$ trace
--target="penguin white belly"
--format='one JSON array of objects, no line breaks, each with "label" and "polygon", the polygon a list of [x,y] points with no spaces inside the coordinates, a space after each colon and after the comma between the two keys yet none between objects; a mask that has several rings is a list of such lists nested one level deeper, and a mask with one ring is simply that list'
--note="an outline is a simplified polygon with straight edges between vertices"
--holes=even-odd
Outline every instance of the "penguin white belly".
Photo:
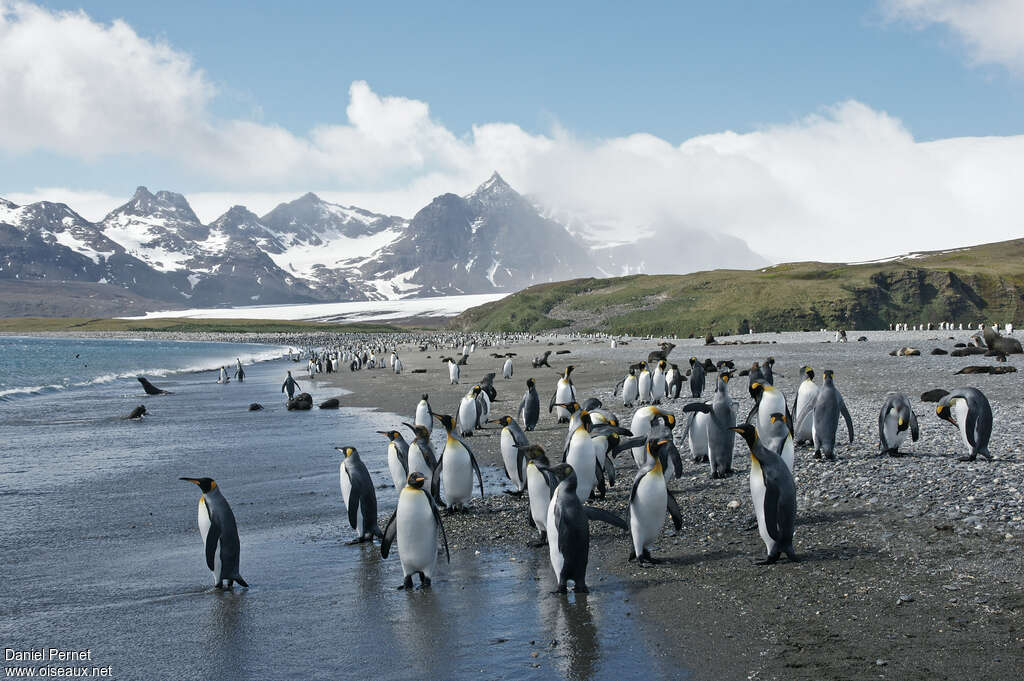
[{"label": "penguin white belly", "polygon": [[408,478],[408,474],[405,470],[399,457],[397,447],[393,442],[388,445],[388,468],[397,491],[401,491],[405,486]]},{"label": "penguin white belly", "polygon": [[565,461],[572,466],[577,476],[577,488],[576,493],[581,502],[586,503],[596,483],[594,444],[589,435],[584,429],[579,429],[573,434]]},{"label": "penguin white belly", "polygon": [[770,391],[766,390],[762,396],[757,416],[758,424],[757,426],[759,431],[768,432],[771,428],[771,415],[776,413],[785,414],[787,410],[785,399],[780,391],[774,390]]},{"label": "penguin white belly", "polygon": [[667,386],[664,373],[656,372],[652,379],[652,401],[656,403],[660,402],[666,396]]},{"label": "penguin white belly", "polygon": [[630,406],[636,402],[638,398],[638,386],[636,377],[630,376],[624,381],[623,388],[623,402],[624,406]]},{"label": "penguin white belly", "polygon": [[781,452],[781,457],[789,469],[791,473],[793,472],[795,459],[795,450],[793,438],[787,434],[786,440]]},{"label": "penguin white belly", "polygon": [[425,489],[430,489],[430,485],[432,480],[432,471],[421,450],[418,444],[414,442],[409,447],[408,457],[409,473],[418,472],[424,475],[425,479],[424,486]]},{"label": "penguin white belly", "polygon": [[[808,410],[818,391],[818,386],[808,379],[802,383],[798,391],[797,404],[797,413],[792,415],[794,419],[794,423],[798,423],[802,414]],[[797,432],[794,433],[795,438],[800,441],[810,440],[812,436],[813,418],[808,418]]]},{"label": "penguin white belly", "polygon": [[458,412],[458,426],[460,435],[471,434],[475,426],[477,410],[475,399],[471,397],[463,397]]},{"label": "penguin white belly", "polygon": [[[569,403],[574,401],[573,386],[564,378],[560,378],[557,385],[555,399],[556,403]],[[555,406],[556,417],[560,420],[565,419],[569,419],[571,415],[567,408]]]},{"label": "penguin white belly", "polygon": [[[637,411],[633,418],[630,429],[634,436],[639,437],[647,437],[650,433],[651,428],[650,417],[650,411],[646,409],[642,409]],[[644,445],[640,445],[632,448],[632,453],[634,461],[638,469],[642,467],[646,460],[646,450]]]},{"label": "penguin white belly", "polygon": [[453,363],[449,362],[449,376],[451,384],[458,384],[459,380],[459,370],[458,365]]},{"label": "penguin white belly", "polygon": [[650,403],[652,398],[652,378],[649,372],[644,371],[640,376],[638,382],[638,398],[641,402]]},{"label": "penguin white belly", "polygon": [[710,457],[709,444],[709,425],[711,421],[710,415],[705,413],[697,412],[693,417],[688,434],[688,445],[693,456]]},{"label": "penguin white belly", "polygon": [[507,359],[503,367],[503,378],[507,379],[511,379],[513,376],[513,364],[511,359]]},{"label": "penguin white belly", "polygon": [[210,516],[210,512],[205,501],[205,496],[201,496],[198,505],[198,523],[204,548],[205,549],[206,540],[210,528],[212,524]]},{"label": "penguin white belly", "polygon": [[649,549],[659,534],[664,521],[667,507],[667,491],[664,475],[654,475],[649,473],[638,483],[635,495],[630,503],[630,528],[636,555],[640,556],[645,549]]},{"label": "penguin white belly", "polygon": [[421,402],[417,407],[415,416],[414,425],[422,426],[426,427],[428,431],[432,431],[432,419],[428,405],[424,402]]},{"label": "penguin white belly", "polygon": [[[351,492],[352,488],[351,481],[343,462],[340,467],[340,484],[342,495],[346,510],[349,508],[351,503],[357,503],[357,500],[351,499]],[[359,537],[363,537],[363,522],[361,509],[357,509],[356,517],[357,515],[356,530]]]},{"label": "penguin white belly", "polygon": [[469,455],[464,448],[460,446],[456,448],[450,446],[444,451],[441,483],[444,487],[446,501],[450,505],[457,505],[466,503],[472,497],[473,469]]},{"label": "penguin white belly", "polygon": [[522,489],[522,483],[517,465],[518,461],[518,450],[516,446],[514,438],[508,428],[503,428],[500,437],[500,447],[503,463],[511,481],[516,489]]},{"label": "penguin white belly", "polygon": [[531,516],[539,532],[545,532],[548,506],[550,502],[550,489],[543,474],[532,463],[527,466],[527,486],[529,498]]},{"label": "penguin white belly", "polygon": [[906,439],[908,430],[898,431],[898,415],[895,409],[890,409],[885,418],[883,424],[883,432],[884,438],[883,447],[889,449],[898,449]]},{"label": "penguin white belly", "polygon": [[399,497],[396,521],[397,525],[396,538],[399,555],[404,575],[409,575],[421,570],[429,579],[432,575],[435,566],[437,553],[437,526],[426,493],[421,490],[403,489]]},{"label": "penguin white belly", "polygon": [[770,553],[774,547],[775,542],[768,533],[764,508],[764,501],[766,494],[766,489],[761,468],[756,462],[752,462],[750,477],[750,488],[752,501],[758,524],[759,533],[766,546],[767,552]]},{"label": "penguin white belly", "polygon": [[560,579],[564,565],[564,557],[559,548],[559,541],[558,527],[555,521],[555,509],[557,498],[557,494],[552,494],[548,507],[546,515],[546,526],[548,535],[547,539],[548,543],[550,560],[555,574],[556,579]]},{"label": "penguin white belly", "polygon": [[969,455],[973,449],[968,439],[967,426],[967,420],[969,408],[965,399],[954,399],[951,403],[951,409],[958,426],[961,436],[962,442],[966,449]]}]

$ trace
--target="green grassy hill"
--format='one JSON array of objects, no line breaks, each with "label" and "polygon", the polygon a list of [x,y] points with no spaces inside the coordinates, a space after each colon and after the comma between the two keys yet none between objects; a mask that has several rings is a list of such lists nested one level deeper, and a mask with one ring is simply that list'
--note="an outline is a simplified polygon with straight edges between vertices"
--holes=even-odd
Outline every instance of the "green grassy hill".
[{"label": "green grassy hill", "polygon": [[873,329],[888,328],[889,322],[923,323],[945,321],[968,324],[980,322],[1010,322],[1024,318],[1024,239],[953,250],[914,254],[884,262],[841,264],[810,262],[784,264],[759,270],[719,270],[681,275],[641,275],[603,279],[589,278],[534,286],[495,302],[472,308],[452,321],[452,327],[463,330],[536,331],[559,329],[616,333],[687,335],[724,334],[731,332],[815,329],[822,328]]}]

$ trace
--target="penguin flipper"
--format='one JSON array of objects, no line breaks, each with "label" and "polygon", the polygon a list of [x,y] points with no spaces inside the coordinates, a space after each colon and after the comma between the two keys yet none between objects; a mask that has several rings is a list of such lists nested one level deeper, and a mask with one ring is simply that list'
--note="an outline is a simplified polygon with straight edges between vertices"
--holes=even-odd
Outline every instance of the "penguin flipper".
[{"label": "penguin flipper", "polygon": [[625,530],[629,530],[629,524],[618,515],[606,510],[590,506],[584,506],[584,512],[589,520],[597,520],[602,521]]},{"label": "penguin flipper", "polygon": [[695,412],[708,413],[712,413],[712,406],[704,402],[698,401],[696,402],[691,402],[685,405],[682,410],[683,413],[691,413]]},{"label": "penguin flipper", "polygon": [[765,496],[763,502],[766,527],[769,535],[774,541],[779,542],[782,534],[779,530],[779,505],[780,493],[777,481],[768,479],[766,475],[765,486]]},{"label": "penguin flipper", "polygon": [[803,430],[804,424],[808,418],[812,418],[818,395],[820,394],[820,391],[810,398],[809,404],[806,405],[805,408],[798,418],[797,422],[795,425],[795,431],[799,432]]},{"label": "penguin flipper", "polygon": [[432,498],[428,498],[434,519],[440,531],[445,551],[447,563],[450,563],[450,553],[447,540],[445,528],[438,508],[436,504]]},{"label": "penguin flipper", "polygon": [[848,430],[849,442],[852,444],[854,440],[854,433],[852,419],[851,415],[841,395],[838,395],[839,406],[841,414],[844,418]]},{"label": "penguin flipper", "polygon": [[549,405],[549,413],[551,413],[556,403],[557,389],[556,387],[556,390],[552,395]]},{"label": "penguin flipper", "polygon": [[205,555],[208,568],[212,571],[215,569],[215,559],[221,534],[220,527],[215,523],[211,523],[206,537],[205,548]]},{"label": "penguin flipper", "polygon": [[916,442],[919,438],[919,427],[917,418],[915,413],[912,410],[910,413],[910,427],[911,431],[912,441]]},{"label": "penguin flipper", "polygon": [[469,454],[472,466],[476,474],[480,490],[481,499],[485,498],[484,497],[482,474],[476,458],[472,451],[467,446],[466,449]]},{"label": "penguin flipper", "polygon": [[674,526],[677,531],[681,530],[682,524],[682,516],[677,501],[671,491],[668,491],[667,498],[667,509],[669,514],[673,521]]},{"label": "penguin flipper", "polygon": [[440,500],[440,480],[442,471],[444,451],[437,461],[436,465],[432,473],[431,483],[431,487],[430,491],[432,499],[436,500]]},{"label": "penguin flipper", "polygon": [[616,471],[614,461],[610,455],[606,453],[603,469],[608,479],[609,487],[614,487],[616,480]]},{"label": "penguin flipper", "polygon": [[[787,425],[791,436],[795,434],[791,411],[789,411],[788,405],[786,405],[786,409],[785,416]],[[852,441],[852,428],[851,431],[851,443]]]},{"label": "penguin flipper", "polygon": [[397,532],[397,525],[396,521],[397,515],[397,509],[392,514],[384,530],[380,548],[382,558],[387,558],[392,544],[395,540]]},{"label": "penguin flipper", "polygon": [[976,432],[978,418],[978,413],[979,409],[972,409],[968,402],[968,411],[965,423],[965,431],[968,442],[972,448],[972,455],[977,447]]}]

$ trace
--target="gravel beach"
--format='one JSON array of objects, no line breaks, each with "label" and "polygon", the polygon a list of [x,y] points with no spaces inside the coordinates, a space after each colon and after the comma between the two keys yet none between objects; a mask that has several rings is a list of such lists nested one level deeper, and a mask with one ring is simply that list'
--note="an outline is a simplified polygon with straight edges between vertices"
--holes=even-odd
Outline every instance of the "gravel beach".
[{"label": "gravel beach", "polygon": [[[738,340],[759,344],[705,346],[703,341],[681,340],[669,359],[686,368],[688,357],[735,360],[737,371],[773,355],[777,385],[792,403],[801,365],[831,370],[853,416],[855,436],[851,445],[841,422],[836,462],[816,461],[807,447],[798,447],[795,470],[799,505],[795,546],[802,561],[757,567],[765,549],[754,528],[748,484],[749,454],[737,437],[733,478],[711,481],[707,464],[692,464],[681,438],[685,421],[681,418],[675,434],[685,465],[684,477],[671,483],[685,519],[677,534],[668,521],[653,554],[666,562],[643,569],[628,561],[628,535],[603,524],[593,524],[591,586],[599,590],[603,572],[625,577],[639,587],[629,609],[670,658],[678,654],[703,678],[814,679],[1018,679],[1024,666],[1024,581],[1021,550],[1024,533],[1024,417],[1020,405],[1022,375],[953,375],[962,366],[994,364],[991,358],[928,355],[933,347],[951,350],[968,332],[857,332],[846,345],[833,343],[831,333],[792,333],[745,336]],[[598,397],[628,424],[632,414],[611,391],[630,363],[646,358],[659,341],[632,339],[613,350],[607,340],[539,336],[533,343],[479,347],[463,368],[461,385],[450,386],[440,357],[451,353],[398,347],[406,369],[399,377],[388,370],[343,371],[328,378],[349,392],[341,397],[343,406],[369,407],[411,416],[421,393],[429,393],[434,411],[454,413],[460,397],[488,372],[498,372],[493,417],[516,411],[527,377],[536,377],[544,413],[559,371],[569,362],[579,367],[573,375],[579,398]],[[450,541],[459,547],[487,546],[521,552],[536,533],[526,522],[526,502],[489,488],[484,499],[474,499],[471,514],[447,519]],[[995,461],[958,462],[960,443],[957,429],[935,416],[934,405],[919,401],[926,389],[977,386],[991,399],[995,420],[991,448]],[[878,457],[877,412],[886,393],[895,390],[909,394],[921,424],[921,440],[903,446],[904,458]],[[634,468],[628,455],[618,456],[619,482],[598,505],[625,515]],[[496,423],[467,440],[482,465],[500,466]],[[566,429],[545,413],[531,439],[557,458]],[[515,379],[504,381],[493,353],[515,352]],[[742,377],[730,386],[742,417],[752,405]],[[552,368],[531,369],[529,359],[549,348]],[[891,357],[889,352],[906,345],[922,349],[922,357]],[[679,415],[687,399],[679,398],[665,407]],[[707,398],[715,375],[709,374]]]}]

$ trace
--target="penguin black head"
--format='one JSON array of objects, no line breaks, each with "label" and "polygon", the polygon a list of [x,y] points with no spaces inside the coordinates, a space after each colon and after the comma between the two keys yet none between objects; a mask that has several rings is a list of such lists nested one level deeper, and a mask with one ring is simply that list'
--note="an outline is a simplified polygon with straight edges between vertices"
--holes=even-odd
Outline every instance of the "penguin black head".
[{"label": "penguin black head", "polygon": [[825,369],[823,373],[824,380],[829,381],[834,380],[834,371],[830,369]]},{"label": "penguin black head", "polygon": [[753,453],[758,437],[756,429],[753,425],[744,423],[744,424],[729,429],[741,435]]},{"label": "penguin black head", "polygon": [[589,432],[593,426],[590,412],[586,410],[580,410],[580,417],[582,426]]},{"label": "penguin black head", "polygon": [[567,379],[576,367],[575,365],[568,365],[565,370],[565,371],[564,375]]},{"label": "penguin black head", "polygon": [[697,362],[697,358],[695,357],[690,357],[689,362],[692,368]]},{"label": "penguin black head", "polygon": [[375,431],[379,434],[385,435],[388,439],[393,441],[401,436],[399,432],[394,430],[389,431]]},{"label": "penguin black head", "polygon": [[806,376],[809,379],[813,380],[815,374],[812,368],[808,366],[804,366],[801,370]]},{"label": "penguin black head", "polygon": [[427,401],[428,399],[428,394],[424,393],[423,395],[422,393],[421,400],[423,401]]},{"label": "penguin black head", "polygon": [[785,414],[776,412],[770,415],[770,423],[774,424],[775,423],[780,421],[785,424],[787,421]]},{"label": "penguin black head", "polygon": [[531,389],[535,387],[535,380],[532,378],[528,378],[526,384],[528,389]]},{"label": "penguin black head", "polygon": [[758,369],[760,369],[760,363],[756,361],[752,364],[751,370]]},{"label": "penguin black head", "polygon": [[499,418],[498,421],[499,424],[505,427],[509,426],[512,421],[512,416],[506,415]]},{"label": "penguin black head", "polygon": [[574,469],[569,463],[561,463],[551,468],[550,469],[557,479],[563,480],[574,474]]},{"label": "penguin black head", "polygon": [[727,384],[732,377],[732,371],[723,371],[719,373],[719,375],[722,381]]},{"label": "penguin black head", "polygon": [[342,447],[336,447],[335,449],[343,454],[347,458],[348,458],[354,455],[358,457],[357,451],[354,447],[348,446]]},{"label": "penguin black head", "polygon": [[674,415],[667,412],[663,412],[659,410],[653,420],[661,419],[669,429],[674,429],[676,423],[676,419]]},{"label": "penguin black head", "polygon": [[770,356],[766,359],[765,364],[771,366],[775,365],[775,358]]},{"label": "penguin black head", "polygon": [[936,413],[938,417],[954,425],[958,425],[953,415],[948,403],[939,403],[936,408]]},{"label": "penguin black head", "polygon": [[755,382],[750,385],[750,392],[756,399],[758,395],[762,394],[764,390],[764,385],[759,382]]},{"label": "penguin black head", "polygon": [[181,477],[180,480],[187,481],[198,485],[201,490],[204,494],[209,492],[213,489],[217,487],[217,483],[212,479],[208,477],[198,478]]},{"label": "penguin black head", "polygon": [[407,485],[415,489],[422,489],[425,482],[425,477],[422,473],[418,472],[412,472],[408,477],[407,481]]},{"label": "penguin black head", "polygon": [[454,420],[451,415],[441,414],[432,414],[434,418],[438,420],[449,433],[455,428]]},{"label": "penguin black head", "polygon": [[472,393],[474,397],[479,395],[483,388],[479,385],[475,385],[472,390]]}]

